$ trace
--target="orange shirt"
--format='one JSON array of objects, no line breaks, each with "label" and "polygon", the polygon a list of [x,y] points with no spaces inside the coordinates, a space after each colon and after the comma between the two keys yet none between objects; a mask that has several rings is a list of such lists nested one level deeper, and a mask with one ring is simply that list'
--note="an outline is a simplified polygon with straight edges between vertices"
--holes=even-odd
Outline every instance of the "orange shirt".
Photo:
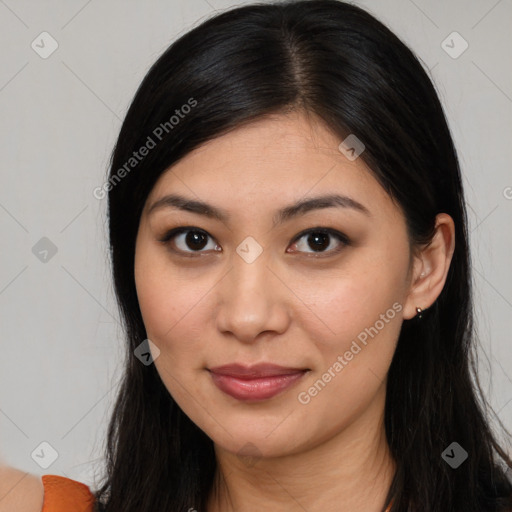
[{"label": "orange shirt", "polygon": [[44,498],[42,512],[92,512],[95,499],[88,486],[78,481],[56,475],[42,475],[42,480],[44,488]]}]

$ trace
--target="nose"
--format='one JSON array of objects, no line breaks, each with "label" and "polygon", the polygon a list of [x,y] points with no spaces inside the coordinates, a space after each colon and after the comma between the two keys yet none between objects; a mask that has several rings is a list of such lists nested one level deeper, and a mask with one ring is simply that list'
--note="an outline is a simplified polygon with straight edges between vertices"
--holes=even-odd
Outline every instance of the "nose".
[{"label": "nose", "polygon": [[288,328],[290,320],[291,292],[280,280],[269,264],[264,252],[250,264],[237,254],[234,255],[231,269],[219,284],[218,292],[217,327],[221,333],[225,335],[230,334],[243,343],[253,343],[266,335],[271,336],[281,334]]}]

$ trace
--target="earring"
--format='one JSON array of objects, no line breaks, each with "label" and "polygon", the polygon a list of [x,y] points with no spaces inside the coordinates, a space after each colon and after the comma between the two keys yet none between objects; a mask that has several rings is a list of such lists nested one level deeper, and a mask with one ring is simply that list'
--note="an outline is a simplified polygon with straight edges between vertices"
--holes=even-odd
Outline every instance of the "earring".
[{"label": "earring", "polygon": [[422,319],[423,314],[423,310],[421,308],[417,307],[416,308],[417,315],[416,315],[418,319]]}]

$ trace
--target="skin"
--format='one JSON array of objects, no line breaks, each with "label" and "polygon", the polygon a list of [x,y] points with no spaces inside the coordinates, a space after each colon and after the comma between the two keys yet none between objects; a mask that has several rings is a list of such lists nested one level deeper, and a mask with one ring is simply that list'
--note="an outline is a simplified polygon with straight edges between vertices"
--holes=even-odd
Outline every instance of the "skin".
[{"label": "skin", "polygon": [[43,505],[44,490],[41,478],[16,468],[7,466],[2,463],[0,467],[0,512],[41,512]]},{"label": "skin", "polygon": [[[454,225],[450,216],[439,213],[433,243],[414,254],[408,240],[404,215],[385,192],[360,157],[352,161],[338,150],[341,140],[314,117],[294,112],[262,118],[209,142],[189,154],[162,175],[148,197],[138,231],[135,259],[135,278],[140,307],[149,339],[160,349],[154,363],[166,387],[186,415],[213,440],[218,463],[215,490],[211,495],[207,512],[292,511],[378,512],[383,505],[395,468],[386,440],[383,422],[387,375],[403,320],[416,316],[416,307],[427,308],[436,300],[444,285],[454,249]],[[242,402],[225,394],[216,387],[207,368],[233,362],[251,364],[265,361],[286,366],[311,369],[299,382],[273,398],[257,403]],[[396,302],[401,309],[374,336],[306,405],[298,400],[299,393],[308,390],[347,351],[360,332],[374,325]],[[274,212],[303,198],[334,193],[345,194],[366,206],[371,216],[349,208],[333,207],[313,210],[273,227]],[[149,214],[150,205],[172,192],[222,208],[230,217],[225,222],[175,208],[159,208]],[[327,237],[324,248],[317,251],[308,235],[295,239],[303,229],[329,227],[346,235],[351,242],[346,246],[334,236]],[[170,229],[182,226],[203,230],[208,234],[202,246],[187,245],[184,235],[177,235],[166,244],[159,241]],[[250,264],[235,251],[248,235],[262,247],[262,253]]]}]

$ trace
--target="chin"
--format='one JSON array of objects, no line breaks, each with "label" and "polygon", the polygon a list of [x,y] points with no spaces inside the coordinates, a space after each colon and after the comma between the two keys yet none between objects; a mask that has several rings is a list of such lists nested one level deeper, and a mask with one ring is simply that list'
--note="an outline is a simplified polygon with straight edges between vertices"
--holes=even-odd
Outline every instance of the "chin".
[{"label": "chin", "polygon": [[280,432],[269,430],[270,434],[266,431],[256,430],[253,429],[248,431],[236,430],[237,434],[232,436],[226,433],[219,437],[210,437],[218,448],[234,454],[242,458],[256,459],[265,458],[275,458],[294,454],[301,451],[302,443],[298,442],[296,434],[283,429]]}]

